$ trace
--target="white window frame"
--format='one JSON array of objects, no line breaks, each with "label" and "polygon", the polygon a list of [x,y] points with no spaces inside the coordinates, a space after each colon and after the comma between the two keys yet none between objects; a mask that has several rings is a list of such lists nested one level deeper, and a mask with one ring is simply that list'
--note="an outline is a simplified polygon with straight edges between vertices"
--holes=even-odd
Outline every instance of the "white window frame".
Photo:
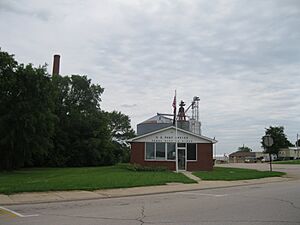
[{"label": "white window frame", "polygon": [[198,144],[197,143],[193,143],[196,144],[196,159],[194,160],[189,160],[187,159],[188,147],[187,145],[189,144],[193,144],[191,143],[185,143],[187,144],[186,147],[186,158],[187,160],[185,161],[190,162],[194,162],[198,161]]},{"label": "white window frame", "polygon": [[[147,161],[156,161],[156,143],[154,142],[145,142],[144,149],[144,160]],[[152,159],[147,159],[146,156],[147,158],[146,149],[147,151],[146,144],[148,143],[154,143],[154,158]]]},{"label": "white window frame", "polygon": [[[176,162],[176,158],[174,159],[168,159],[167,154],[167,144],[170,143],[176,143],[174,142],[145,142],[144,145],[144,161],[167,161]],[[165,159],[156,159],[156,144],[158,143],[164,143],[165,145]],[[152,159],[147,159],[146,156],[147,156],[146,151],[146,144],[149,143],[154,143],[154,158]],[[179,147],[175,148],[175,151],[179,149],[177,148],[185,148],[186,156],[186,162],[194,162],[198,161],[198,145],[196,142],[196,159],[194,160],[188,160],[187,157],[188,151],[188,147],[187,147],[189,143],[184,143],[187,145],[184,147]]]},{"label": "white window frame", "polygon": [[[167,144],[170,143],[174,143],[172,142],[145,142],[144,147],[144,161],[176,161],[176,159],[168,159],[167,154],[168,153],[167,150]],[[165,147],[165,158],[163,159],[157,159],[156,156],[156,144],[158,143],[164,143]],[[152,159],[147,159],[146,156],[147,156],[146,151],[146,144],[149,143],[154,143],[154,158]]]},{"label": "white window frame", "polygon": [[165,148],[166,152],[166,161],[176,162],[176,156],[175,159],[168,159],[167,156],[168,151],[167,150],[167,144],[170,143],[174,143],[175,145],[175,153],[176,155],[176,151],[177,147],[176,149],[176,143],[174,142],[166,142],[166,150]]},{"label": "white window frame", "polygon": [[[155,142],[155,161],[166,161],[167,156],[166,154],[167,148],[166,150],[167,142]],[[158,143],[164,143],[164,148],[165,152],[164,150],[165,154],[165,158],[163,159],[156,159],[156,144]]]},{"label": "white window frame", "polygon": [[[177,147],[177,151],[180,150],[184,150],[185,152],[185,166],[184,170],[178,170],[181,171],[186,171],[187,169],[187,165],[188,167],[187,162],[188,164],[187,155],[187,145],[184,147]],[[179,156],[178,159],[179,161]]]}]

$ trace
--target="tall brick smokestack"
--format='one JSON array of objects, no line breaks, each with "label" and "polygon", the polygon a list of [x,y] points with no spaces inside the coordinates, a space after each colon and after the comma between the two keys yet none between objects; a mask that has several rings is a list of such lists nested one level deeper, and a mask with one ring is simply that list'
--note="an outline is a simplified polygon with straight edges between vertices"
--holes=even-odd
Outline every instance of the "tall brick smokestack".
[{"label": "tall brick smokestack", "polygon": [[52,75],[56,75],[54,74],[58,75],[59,74],[60,66],[60,55],[54,55],[53,64],[53,70]]}]

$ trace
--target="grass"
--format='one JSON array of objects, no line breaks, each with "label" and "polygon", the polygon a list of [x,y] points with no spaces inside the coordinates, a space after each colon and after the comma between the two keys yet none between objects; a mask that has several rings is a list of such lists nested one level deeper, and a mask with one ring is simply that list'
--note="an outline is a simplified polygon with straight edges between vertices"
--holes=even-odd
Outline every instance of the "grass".
[{"label": "grass", "polygon": [[171,171],[151,172],[141,172],[131,171],[127,169],[127,165],[121,164],[121,165],[102,167],[67,168],[44,168],[24,169],[12,172],[0,172],[0,193],[9,194],[21,192],[61,191],[64,190],[90,190],[114,188],[120,188],[155,185],[162,185],[170,182],[191,183],[196,182],[181,174],[177,174]]},{"label": "grass", "polygon": [[272,163],[276,164],[300,164],[300,160],[289,160],[285,161],[276,161]]},{"label": "grass", "polygon": [[223,180],[227,181],[238,180],[242,180],[255,179],[269,177],[276,177],[284,175],[286,173],[279,172],[261,171],[249,169],[231,168],[214,167],[213,171],[207,172],[200,171],[192,173],[196,176],[197,176],[203,180]]}]

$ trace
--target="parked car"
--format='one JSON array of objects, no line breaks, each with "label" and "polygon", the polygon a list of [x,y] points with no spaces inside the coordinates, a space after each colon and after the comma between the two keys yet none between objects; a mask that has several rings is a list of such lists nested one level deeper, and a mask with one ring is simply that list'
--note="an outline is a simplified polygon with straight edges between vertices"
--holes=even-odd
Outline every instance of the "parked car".
[{"label": "parked car", "polygon": [[257,158],[255,157],[246,157],[244,161],[246,163],[256,163],[257,162]]}]

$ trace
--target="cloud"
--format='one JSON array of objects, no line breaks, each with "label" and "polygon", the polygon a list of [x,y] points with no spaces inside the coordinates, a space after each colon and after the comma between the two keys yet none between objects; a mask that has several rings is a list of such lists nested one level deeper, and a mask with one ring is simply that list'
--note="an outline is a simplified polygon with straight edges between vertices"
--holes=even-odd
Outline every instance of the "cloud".
[{"label": "cloud", "polygon": [[218,153],[235,151],[242,143],[256,150],[260,148],[260,139],[264,132],[264,128],[273,125],[284,125],[289,138],[293,141],[298,130],[299,118],[299,102],[300,36],[300,5],[298,1],[204,1],[175,1],[165,0],[151,1],[97,0],[79,1],[53,1],[49,2],[28,0],[18,1],[0,2],[0,28],[2,32],[0,39],[2,49],[14,53],[19,61],[26,63],[32,62],[36,65],[47,63],[52,65],[52,54],[61,53],[61,74],[86,74],[105,89],[102,106],[106,110],[118,110],[130,115],[133,126],[157,113],[172,113],[172,102],[175,88],[179,98],[189,103],[195,95],[200,97],[200,115],[204,135],[218,138]]},{"label": "cloud", "polygon": [[138,105],[136,104],[122,104],[121,107],[128,108],[134,108]]},{"label": "cloud", "polygon": [[[18,16],[35,17],[38,19],[45,21],[47,21],[51,15],[49,13],[46,8],[42,8],[36,9],[34,6],[34,4],[29,7],[25,2],[15,1],[16,0],[13,0],[9,1],[0,1],[0,12],[7,14],[9,14],[9,16]],[[10,15],[13,14],[15,15]]]}]

